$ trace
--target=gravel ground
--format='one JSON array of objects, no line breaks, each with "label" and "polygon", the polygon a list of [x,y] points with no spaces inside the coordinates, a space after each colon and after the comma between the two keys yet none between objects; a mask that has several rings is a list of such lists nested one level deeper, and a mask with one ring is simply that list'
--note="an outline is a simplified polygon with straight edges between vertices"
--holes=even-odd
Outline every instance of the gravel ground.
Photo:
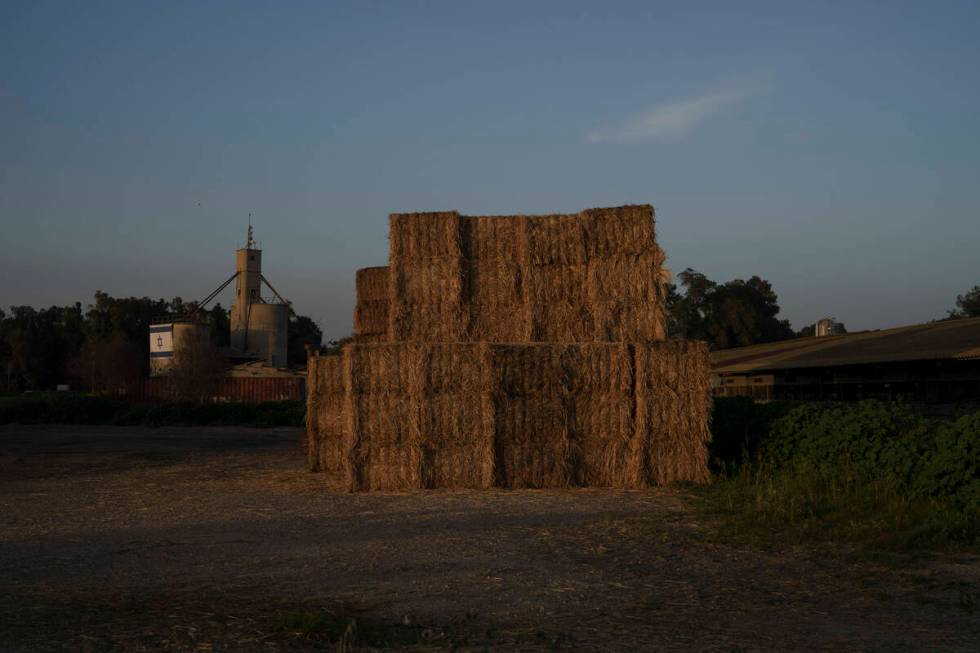
[{"label": "gravel ground", "polygon": [[680,491],[445,491],[351,495],[332,490],[322,476],[306,473],[296,429],[160,428],[0,426],[0,651],[166,651],[299,651],[383,648],[462,650],[961,651],[980,651],[980,563],[975,556],[945,557],[897,568],[874,565],[839,550],[776,547],[768,551],[719,544]]}]

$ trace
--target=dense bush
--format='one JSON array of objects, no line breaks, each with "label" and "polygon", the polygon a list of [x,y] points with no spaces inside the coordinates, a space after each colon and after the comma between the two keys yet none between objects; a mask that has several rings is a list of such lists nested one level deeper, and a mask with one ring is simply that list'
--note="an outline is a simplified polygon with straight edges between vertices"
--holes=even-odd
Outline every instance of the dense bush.
[{"label": "dense bush", "polygon": [[867,537],[904,544],[945,542],[976,543],[980,533],[980,412],[951,421],[927,418],[902,405],[871,401],[854,404],[812,403],[758,405],[741,399],[717,399],[714,412],[714,439],[711,448],[713,466],[720,475],[719,487],[731,513],[752,517],[763,523],[778,521],[791,523],[808,536],[831,534]]},{"label": "dense bush", "polygon": [[261,427],[284,426],[303,426],[306,405],[301,401],[286,401],[249,404],[245,403],[194,404],[188,403],[133,403],[110,398],[63,393],[39,393],[0,398],[0,424],[15,423],[106,424],[156,426],[176,425],[189,426],[218,425],[235,425]]}]

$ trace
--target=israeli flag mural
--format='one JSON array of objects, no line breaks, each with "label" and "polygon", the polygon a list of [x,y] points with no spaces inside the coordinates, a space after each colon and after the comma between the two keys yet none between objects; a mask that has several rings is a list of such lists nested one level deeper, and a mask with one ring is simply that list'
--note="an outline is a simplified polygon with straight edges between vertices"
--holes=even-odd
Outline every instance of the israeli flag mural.
[{"label": "israeli flag mural", "polygon": [[163,324],[159,325],[152,325],[149,329],[149,349],[151,358],[171,358],[173,355],[173,324]]}]

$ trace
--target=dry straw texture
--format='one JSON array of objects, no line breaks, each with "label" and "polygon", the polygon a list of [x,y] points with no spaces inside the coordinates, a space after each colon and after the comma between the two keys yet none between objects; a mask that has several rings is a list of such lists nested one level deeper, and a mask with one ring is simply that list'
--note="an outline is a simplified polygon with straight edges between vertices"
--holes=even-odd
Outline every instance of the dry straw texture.
[{"label": "dry straw texture", "polygon": [[710,439],[710,405],[709,360],[707,346],[702,342],[671,341],[670,347],[652,346],[636,346],[636,417],[639,436],[647,444],[646,461],[652,483],[661,485],[680,480],[707,483],[710,477],[707,462],[707,444]]},{"label": "dry straw texture", "polygon": [[[544,487],[599,486],[633,488],[682,480],[705,483],[709,410],[707,351],[701,343],[670,342],[645,344],[606,343],[464,344],[385,343],[348,345],[344,353],[343,436],[332,440],[341,443],[343,470],[350,491],[458,487]],[[323,380],[309,386],[319,400],[325,392]],[[319,448],[323,450],[325,431],[321,428]]]},{"label": "dry straw texture", "polygon": [[349,345],[344,352],[346,381],[350,391],[344,408],[349,454],[345,477],[350,490],[388,490],[433,487],[488,487],[492,484],[494,460],[492,446],[483,422],[480,348],[478,344],[438,345],[407,343]]},{"label": "dry straw texture", "polygon": [[390,221],[391,243],[388,340],[442,342],[522,342],[659,341],[664,339],[665,299],[664,255],[655,242],[652,206],[642,205],[583,211],[579,214],[536,216],[461,216],[457,213],[392,214]]},{"label": "dry straw texture", "polygon": [[323,356],[315,353],[308,357],[307,382],[306,447],[310,471],[320,471],[336,474],[343,473],[346,448],[343,415],[346,392],[344,384],[343,370],[344,362],[342,356]]},{"label": "dry straw texture", "polygon": [[388,286],[389,270],[387,266],[360,269],[356,273],[356,304],[354,316],[354,337],[359,342],[379,342],[387,339],[389,316],[389,290]]}]

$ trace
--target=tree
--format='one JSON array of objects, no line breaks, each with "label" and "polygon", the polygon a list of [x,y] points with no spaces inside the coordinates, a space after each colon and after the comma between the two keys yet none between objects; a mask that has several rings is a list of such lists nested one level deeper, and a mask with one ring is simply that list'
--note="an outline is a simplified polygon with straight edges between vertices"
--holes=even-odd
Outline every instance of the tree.
[{"label": "tree", "polygon": [[776,318],[779,312],[778,297],[769,282],[755,275],[747,280],[737,279],[720,284],[689,268],[678,274],[685,293],[679,294],[675,287],[668,290],[668,332],[670,336],[707,341],[714,350],[788,339],[795,336],[788,321]]},{"label": "tree", "polygon": [[980,285],[976,285],[971,290],[964,294],[957,296],[956,303],[956,309],[949,311],[948,317],[953,319],[973,317],[980,317]]},{"label": "tree", "polygon": [[319,348],[322,341],[322,331],[312,319],[306,316],[297,315],[290,307],[290,318],[288,324],[287,342],[288,354],[288,363],[294,365],[306,365],[306,345]]},{"label": "tree", "polygon": [[169,376],[172,380],[173,398],[179,401],[203,403],[209,400],[217,394],[226,369],[226,365],[220,353],[203,330],[193,329],[182,334],[180,342],[175,344],[175,354]]}]

